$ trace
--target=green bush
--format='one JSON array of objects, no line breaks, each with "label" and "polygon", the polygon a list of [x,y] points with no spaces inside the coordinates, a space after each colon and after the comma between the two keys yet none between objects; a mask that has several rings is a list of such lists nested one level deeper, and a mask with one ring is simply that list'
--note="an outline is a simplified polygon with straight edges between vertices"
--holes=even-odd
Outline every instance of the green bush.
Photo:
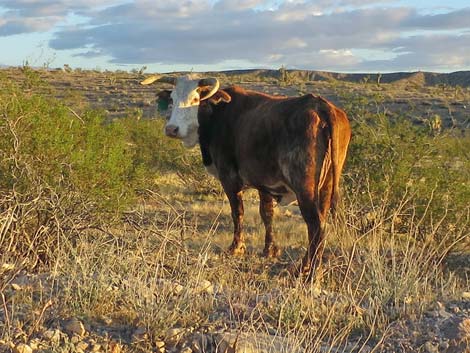
[{"label": "green bush", "polygon": [[134,166],[144,168],[160,173],[168,172],[174,170],[175,166],[180,165],[185,154],[185,150],[179,141],[170,139],[164,136],[163,131],[165,122],[164,119],[146,120],[142,120],[138,121],[131,118],[117,120],[117,123],[123,126],[129,133],[130,140],[134,148]]},{"label": "green bush", "polygon": [[356,94],[342,96],[344,107],[350,117],[353,133],[345,173],[346,192],[359,197],[355,200],[367,205],[381,205],[385,200],[390,204],[391,210],[407,198],[413,200],[421,214],[427,213],[430,217],[437,219],[447,213],[449,222],[457,221],[459,217],[466,214],[470,197],[470,161],[468,153],[470,149],[470,141],[468,133],[449,130],[436,135],[428,126],[415,124],[401,115],[385,112],[381,108],[382,98],[378,95],[367,96]]},{"label": "green bush", "polygon": [[129,204],[133,197],[132,183],[135,172],[133,161],[134,152],[128,142],[129,132],[120,124],[104,124],[105,116],[100,112],[88,111],[79,117],[75,115],[63,104],[55,100],[39,95],[22,93],[18,88],[11,85],[6,90],[4,85],[0,94],[0,113],[2,117],[0,124],[0,157],[2,161],[0,168],[0,189],[5,190],[14,189],[21,194],[25,194],[38,185],[55,190],[57,194],[77,192],[82,198],[94,203],[99,210],[117,211]]}]

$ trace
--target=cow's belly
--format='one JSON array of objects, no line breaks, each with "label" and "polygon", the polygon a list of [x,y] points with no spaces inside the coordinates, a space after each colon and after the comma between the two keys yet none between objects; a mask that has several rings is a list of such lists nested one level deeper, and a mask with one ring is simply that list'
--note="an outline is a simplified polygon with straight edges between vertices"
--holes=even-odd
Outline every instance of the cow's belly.
[{"label": "cow's belly", "polygon": [[[283,206],[287,206],[297,201],[296,195],[291,188],[284,183],[280,181],[276,182],[272,181],[268,185],[265,181],[260,183],[256,182],[255,183],[251,182],[250,178],[246,176],[242,173],[238,176],[240,176],[243,182],[245,188],[256,188],[265,192],[269,193],[276,201],[279,205]],[[217,169],[214,163],[205,166],[206,171],[210,174],[216,178],[220,180],[219,174]]]},{"label": "cow's belly", "polygon": [[[278,204],[282,206],[286,206],[291,204],[297,200],[296,196],[292,189],[288,186],[277,176],[272,176],[276,174],[273,172],[268,172],[265,174],[251,174],[246,172],[246,169],[243,169],[239,174],[246,188],[255,188],[262,191],[269,193],[276,200]],[[252,170],[258,170],[261,168],[254,168]],[[266,168],[266,170],[270,170],[270,168]]]},{"label": "cow's belly", "polygon": [[295,193],[285,184],[281,182],[271,185],[265,185],[263,189],[271,194],[276,200],[279,205],[283,206],[287,206],[293,203],[298,200],[297,199]]}]

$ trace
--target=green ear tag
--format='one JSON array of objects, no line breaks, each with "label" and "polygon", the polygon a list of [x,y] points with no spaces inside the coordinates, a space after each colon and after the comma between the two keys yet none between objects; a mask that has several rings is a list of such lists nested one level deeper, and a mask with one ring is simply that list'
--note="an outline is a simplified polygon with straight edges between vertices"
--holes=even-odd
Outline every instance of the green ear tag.
[{"label": "green ear tag", "polygon": [[158,100],[158,111],[164,112],[164,111],[168,110],[168,106],[169,106],[168,100],[163,99],[159,99],[161,100]]}]

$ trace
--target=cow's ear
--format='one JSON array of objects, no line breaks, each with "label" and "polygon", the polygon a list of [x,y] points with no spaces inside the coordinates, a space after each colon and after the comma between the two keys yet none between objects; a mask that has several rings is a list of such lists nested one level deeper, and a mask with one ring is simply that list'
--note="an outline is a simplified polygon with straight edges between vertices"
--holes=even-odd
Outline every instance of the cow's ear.
[{"label": "cow's ear", "polygon": [[159,112],[165,115],[168,111],[172,103],[171,92],[170,90],[163,90],[157,93],[157,107]]},{"label": "cow's ear", "polygon": [[218,104],[221,102],[229,103],[231,100],[231,98],[229,94],[223,90],[218,90],[213,96],[209,98],[209,101],[214,104]]}]

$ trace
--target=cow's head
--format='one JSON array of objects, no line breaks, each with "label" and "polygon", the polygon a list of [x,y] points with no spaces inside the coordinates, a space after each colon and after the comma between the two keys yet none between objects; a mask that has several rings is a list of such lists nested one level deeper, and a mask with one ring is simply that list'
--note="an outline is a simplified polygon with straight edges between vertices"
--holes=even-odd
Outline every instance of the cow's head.
[{"label": "cow's head", "polygon": [[201,101],[210,99],[212,103],[217,104],[222,101],[226,102],[230,102],[230,97],[224,92],[219,90],[219,81],[215,78],[208,78],[198,79],[188,75],[176,78],[167,76],[160,77],[153,76],[140,83],[146,85],[155,82],[164,82],[173,84],[175,87],[172,91],[166,90],[162,91],[157,94],[157,98],[158,108],[161,114],[167,117],[167,122],[165,128],[165,134],[170,137],[181,139],[186,147],[192,147],[196,145],[198,141],[198,112]]}]

